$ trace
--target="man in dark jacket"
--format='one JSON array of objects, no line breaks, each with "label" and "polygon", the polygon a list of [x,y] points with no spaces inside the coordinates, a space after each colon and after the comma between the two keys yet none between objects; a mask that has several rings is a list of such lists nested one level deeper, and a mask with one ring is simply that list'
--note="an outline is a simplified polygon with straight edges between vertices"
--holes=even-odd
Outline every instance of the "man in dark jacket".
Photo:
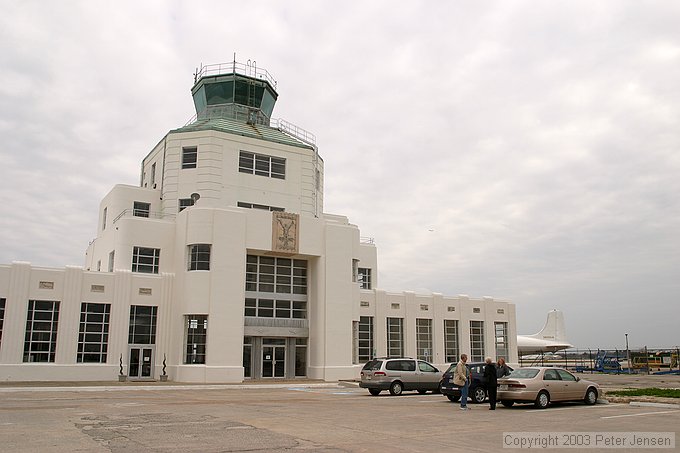
[{"label": "man in dark jacket", "polygon": [[486,364],[484,370],[484,380],[486,384],[487,388],[487,392],[489,400],[490,406],[490,410],[495,410],[496,405],[497,385],[497,371],[496,366],[493,362],[491,358],[486,358],[485,362]]}]

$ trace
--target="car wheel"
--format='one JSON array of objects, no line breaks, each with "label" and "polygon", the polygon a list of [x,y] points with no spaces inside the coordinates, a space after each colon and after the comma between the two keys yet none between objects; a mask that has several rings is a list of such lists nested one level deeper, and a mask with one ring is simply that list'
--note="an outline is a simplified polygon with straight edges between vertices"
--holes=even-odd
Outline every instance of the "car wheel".
[{"label": "car wheel", "polygon": [[394,396],[397,396],[402,394],[403,390],[403,386],[401,382],[397,381],[396,381],[391,384],[391,385],[389,389],[390,394]]},{"label": "car wheel", "polygon": [[597,391],[593,388],[589,388],[586,393],[584,400],[585,404],[590,405],[594,405],[597,401],[598,395]]},{"label": "car wheel", "polygon": [[422,394],[426,394],[427,390],[423,389],[418,389],[417,392],[422,395]]},{"label": "car wheel", "polygon": [[369,388],[369,393],[374,396],[378,396],[381,392],[381,391],[382,390],[378,389],[371,388],[370,390]]},{"label": "car wheel", "polygon": [[535,401],[535,407],[542,409],[546,408],[549,404],[550,400],[549,394],[545,391],[541,391],[538,395]]},{"label": "car wheel", "polygon": [[447,397],[450,401],[455,403],[455,402],[459,401],[460,396],[450,395],[446,395]]},{"label": "car wheel", "polygon": [[472,395],[472,400],[473,402],[478,404],[483,403],[486,398],[486,391],[484,387],[478,386],[473,390]]},{"label": "car wheel", "polygon": [[508,407],[508,408],[513,406],[514,405],[514,401],[501,401],[501,403],[504,407]]}]

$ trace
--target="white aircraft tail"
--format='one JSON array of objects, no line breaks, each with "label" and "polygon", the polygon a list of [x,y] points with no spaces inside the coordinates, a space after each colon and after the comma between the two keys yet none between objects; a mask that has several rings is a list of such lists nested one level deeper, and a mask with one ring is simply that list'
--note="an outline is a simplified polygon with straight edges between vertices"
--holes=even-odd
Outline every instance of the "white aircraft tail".
[{"label": "white aircraft tail", "polygon": [[568,343],[566,336],[566,332],[564,318],[564,314],[559,310],[555,309],[548,312],[547,319],[545,324],[542,330],[535,334],[527,336],[534,338],[562,343]]}]

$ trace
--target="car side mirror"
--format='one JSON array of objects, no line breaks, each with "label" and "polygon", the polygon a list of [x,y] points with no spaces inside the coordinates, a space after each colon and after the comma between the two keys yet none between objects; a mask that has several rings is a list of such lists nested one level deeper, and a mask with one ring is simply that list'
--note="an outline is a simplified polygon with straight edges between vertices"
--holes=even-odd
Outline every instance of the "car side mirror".
[{"label": "car side mirror", "polygon": [[440,373],[440,370],[436,368],[434,368],[434,372],[438,373],[439,371]]},{"label": "car side mirror", "polygon": [[576,377],[576,382],[578,382],[582,379],[580,377]]}]

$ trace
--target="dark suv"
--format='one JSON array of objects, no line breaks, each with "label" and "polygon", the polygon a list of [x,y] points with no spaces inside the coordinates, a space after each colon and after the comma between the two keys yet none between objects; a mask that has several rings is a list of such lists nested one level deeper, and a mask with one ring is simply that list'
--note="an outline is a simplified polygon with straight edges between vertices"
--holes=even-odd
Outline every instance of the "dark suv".
[{"label": "dark suv", "polygon": [[[482,403],[486,399],[487,393],[486,383],[484,381],[484,371],[485,363],[469,363],[465,365],[472,371],[472,379],[468,391],[468,395],[473,403]],[[461,396],[460,388],[453,381],[454,371],[457,363],[452,363],[443,375],[440,385],[440,390],[450,401],[455,402],[459,400]]]}]

